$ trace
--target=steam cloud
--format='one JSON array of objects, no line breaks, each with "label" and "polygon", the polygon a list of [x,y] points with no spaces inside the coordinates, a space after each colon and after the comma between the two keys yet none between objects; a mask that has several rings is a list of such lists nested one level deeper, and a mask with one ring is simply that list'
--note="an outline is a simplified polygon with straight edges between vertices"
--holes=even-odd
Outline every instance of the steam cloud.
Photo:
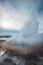
[{"label": "steam cloud", "polygon": [[[0,18],[0,23],[1,21],[0,26],[1,28],[10,29],[17,29],[21,30],[22,27],[24,23],[31,20],[31,17],[35,17],[34,16],[37,18],[34,20],[39,21],[40,25],[41,24],[40,26],[39,24],[39,28],[38,32],[43,32],[43,29],[41,25],[43,24],[42,23],[41,21],[43,20],[43,17],[42,19],[39,17],[40,15],[38,11],[38,6],[40,9],[40,5],[42,1],[43,0],[5,0],[7,1],[3,0],[2,1],[0,0],[0,15],[1,13]],[[34,18],[32,20],[33,21]],[[8,26],[8,24],[9,24],[9,25]],[[6,25],[6,26],[5,27],[5,25]],[[16,25],[17,25],[17,26],[16,27]],[[39,20],[39,19],[40,19],[40,20]]]}]

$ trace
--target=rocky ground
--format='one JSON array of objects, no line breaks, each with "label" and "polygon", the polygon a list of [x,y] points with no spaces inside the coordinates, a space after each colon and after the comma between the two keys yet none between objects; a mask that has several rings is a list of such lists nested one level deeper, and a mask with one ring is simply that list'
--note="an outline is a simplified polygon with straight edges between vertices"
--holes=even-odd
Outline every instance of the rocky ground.
[{"label": "rocky ground", "polygon": [[[38,53],[36,53],[36,51],[31,53],[29,56],[29,52],[27,55],[21,56],[17,56],[17,52],[15,57],[14,55],[14,51],[8,49],[6,53],[5,49],[2,49],[0,46],[0,65],[43,65],[43,55],[42,50],[43,52],[43,45],[38,51],[38,49],[37,47]],[[41,55],[40,57],[38,54],[41,49],[40,55]],[[24,51],[23,53],[25,53]],[[30,49],[30,48],[29,47],[29,49]],[[33,47],[33,49],[34,49],[34,48]]]},{"label": "rocky ground", "polygon": [[21,57],[15,57],[17,56],[13,57],[10,57],[6,55],[5,55],[1,57],[0,58],[0,65],[43,65],[43,57],[39,57],[39,59],[32,60],[34,59],[31,57],[33,59],[26,60]]}]

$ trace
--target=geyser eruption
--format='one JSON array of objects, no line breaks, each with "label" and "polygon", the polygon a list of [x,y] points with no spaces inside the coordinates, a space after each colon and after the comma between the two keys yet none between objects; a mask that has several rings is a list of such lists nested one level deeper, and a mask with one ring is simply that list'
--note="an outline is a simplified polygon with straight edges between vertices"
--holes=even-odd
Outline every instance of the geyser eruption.
[{"label": "geyser eruption", "polygon": [[42,42],[42,34],[38,33],[38,29],[39,23],[36,18],[35,16],[32,16],[30,20],[24,23],[24,24],[21,30],[21,33],[16,36],[12,36],[9,40],[9,43],[11,40],[14,45],[14,41],[15,42],[20,45],[24,44],[22,45],[26,46],[24,45],[32,45],[37,43]]},{"label": "geyser eruption", "polygon": [[25,37],[30,37],[38,32],[38,28],[39,24],[37,20],[32,18],[30,21],[25,22],[22,28],[22,36]]}]

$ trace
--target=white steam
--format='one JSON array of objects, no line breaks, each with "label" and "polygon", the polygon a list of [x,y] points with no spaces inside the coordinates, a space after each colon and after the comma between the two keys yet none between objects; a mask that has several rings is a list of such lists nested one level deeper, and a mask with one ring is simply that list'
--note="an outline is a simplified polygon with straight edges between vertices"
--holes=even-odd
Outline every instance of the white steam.
[{"label": "white steam", "polygon": [[[0,23],[1,21],[0,26],[1,28],[10,29],[15,29],[19,30],[17,29],[21,30],[22,26],[24,23],[25,22],[30,21],[31,20],[31,16],[33,17],[35,14],[37,20],[38,11],[37,13],[37,7],[39,6],[40,2],[40,0],[35,0],[37,1],[31,0],[16,0],[18,1],[14,0],[12,1],[8,0],[10,1],[5,1],[3,5],[3,3],[0,3]],[[33,15],[31,15],[31,14],[32,14]]]},{"label": "white steam", "polygon": [[[1,10],[1,14],[2,16],[1,17],[0,20],[1,20],[1,26],[2,28],[6,28],[9,29],[10,28],[11,29],[12,28],[12,29],[20,29],[21,30],[21,34],[18,35],[17,37],[13,37],[11,38],[12,41],[15,41],[16,40],[17,43],[28,43],[28,44],[32,44],[32,42],[35,42],[40,40],[41,41],[41,38],[40,35],[37,33],[38,32],[38,26],[41,21],[40,19],[40,22],[39,22],[39,20],[38,20],[38,11],[37,8],[39,5],[40,4],[40,0],[36,0],[34,1],[34,0],[19,0],[19,1],[17,1],[16,3],[10,3],[9,5],[7,1],[7,5],[6,4],[3,6],[0,7]],[[5,24],[5,22],[7,23]],[[37,37],[36,37],[37,34]],[[8,25],[8,24],[10,24]],[[7,25],[5,26],[5,25]],[[21,35],[21,34],[23,34]],[[14,0],[15,1],[15,0]],[[12,5],[11,4],[12,4]],[[6,6],[5,6],[6,5]],[[15,5],[15,6],[14,5]],[[14,7],[13,6],[14,6]],[[39,23],[38,23],[39,22]],[[17,24],[16,23],[17,23]],[[7,26],[7,27],[6,27]],[[25,38],[24,38],[25,37]]]},{"label": "white steam", "polygon": [[[21,32],[23,37],[24,36],[24,37],[29,37],[33,35],[38,33],[38,27],[39,27],[39,24],[36,18],[35,18],[35,15],[34,18],[32,17],[32,19],[29,21],[26,22],[26,23],[24,23],[23,27],[22,27],[22,30]],[[35,19],[34,18],[35,18]]]}]

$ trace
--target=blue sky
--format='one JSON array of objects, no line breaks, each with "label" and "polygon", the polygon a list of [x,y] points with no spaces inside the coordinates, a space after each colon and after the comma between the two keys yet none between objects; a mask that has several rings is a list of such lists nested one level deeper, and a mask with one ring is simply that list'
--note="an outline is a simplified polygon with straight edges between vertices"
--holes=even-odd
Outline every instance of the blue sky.
[{"label": "blue sky", "polygon": [[11,29],[16,30],[21,30],[25,22],[30,21],[32,22],[34,19],[35,23],[37,20],[38,24],[39,22],[38,33],[42,33],[43,31],[43,0],[0,0],[0,28],[2,28],[6,30],[13,30]]}]

